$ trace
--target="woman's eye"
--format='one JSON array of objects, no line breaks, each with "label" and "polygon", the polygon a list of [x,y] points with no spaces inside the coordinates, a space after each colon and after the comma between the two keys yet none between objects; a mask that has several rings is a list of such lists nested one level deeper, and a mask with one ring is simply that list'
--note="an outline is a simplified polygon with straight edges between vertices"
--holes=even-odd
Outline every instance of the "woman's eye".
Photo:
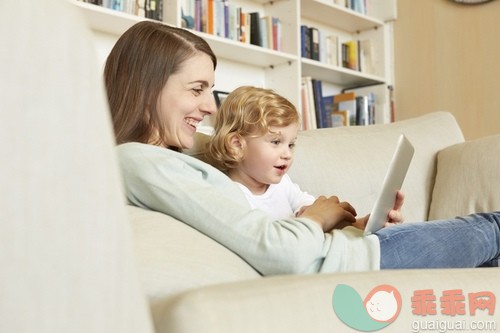
[{"label": "woman's eye", "polygon": [[196,93],[194,94],[198,94],[198,95],[202,93],[203,92],[203,88],[193,88],[192,90]]}]

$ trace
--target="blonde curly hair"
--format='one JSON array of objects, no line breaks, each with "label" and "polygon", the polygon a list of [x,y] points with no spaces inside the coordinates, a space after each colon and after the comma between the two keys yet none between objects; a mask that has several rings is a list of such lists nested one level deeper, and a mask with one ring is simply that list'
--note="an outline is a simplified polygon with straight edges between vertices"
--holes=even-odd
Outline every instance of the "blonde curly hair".
[{"label": "blonde curly hair", "polygon": [[270,127],[283,127],[299,123],[299,116],[296,108],[292,103],[272,90],[250,86],[242,86],[231,92],[223,102],[217,113],[214,128],[214,134],[209,141],[207,149],[207,157],[212,164],[221,170],[226,172],[231,169],[236,168],[243,158],[242,154],[234,149],[231,144],[231,140],[236,136],[245,137],[258,137],[270,133]]}]

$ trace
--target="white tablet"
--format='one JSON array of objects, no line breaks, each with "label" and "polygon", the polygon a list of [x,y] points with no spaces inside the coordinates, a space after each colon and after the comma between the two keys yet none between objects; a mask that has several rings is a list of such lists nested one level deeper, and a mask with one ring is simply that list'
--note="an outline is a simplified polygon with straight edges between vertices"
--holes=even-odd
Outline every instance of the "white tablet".
[{"label": "white tablet", "polygon": [[371,213],[364,232],[365,235],[375,232],[384,227],[389,212],[394,206],[397,191],[401,189],[405,177],[414,153],[414,148],[407,138],[402,133],[398,140],[397,146],[388,169],[380,192]]}]

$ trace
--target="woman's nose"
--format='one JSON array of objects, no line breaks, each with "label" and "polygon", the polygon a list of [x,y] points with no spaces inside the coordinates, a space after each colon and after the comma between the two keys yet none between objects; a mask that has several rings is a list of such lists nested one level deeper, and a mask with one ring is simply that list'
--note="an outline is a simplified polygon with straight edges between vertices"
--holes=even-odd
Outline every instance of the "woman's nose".
[{"label": "woman's nose", "polygon": [[200,106],[200,110],[203,112],[210,114],[214,114],[217,110],[217,106],[215,100],[215,99],[212,93],[208,93],[205,98],[203,102]]}]

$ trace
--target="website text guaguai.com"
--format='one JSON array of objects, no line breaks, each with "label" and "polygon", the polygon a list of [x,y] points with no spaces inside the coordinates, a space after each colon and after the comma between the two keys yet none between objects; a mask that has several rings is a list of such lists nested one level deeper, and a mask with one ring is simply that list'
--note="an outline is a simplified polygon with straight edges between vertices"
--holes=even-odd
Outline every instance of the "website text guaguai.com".
[{"label": "website text guaguai.com", "polygon": [[441,333],[452,332],[496,332],[498,327],[497,322],[494,320],[481,321],[469,320],[424,320],[420,321],[416,320],[412,322],[412,328],[411,332],[415,333],[424,332],[437,332]]}]

